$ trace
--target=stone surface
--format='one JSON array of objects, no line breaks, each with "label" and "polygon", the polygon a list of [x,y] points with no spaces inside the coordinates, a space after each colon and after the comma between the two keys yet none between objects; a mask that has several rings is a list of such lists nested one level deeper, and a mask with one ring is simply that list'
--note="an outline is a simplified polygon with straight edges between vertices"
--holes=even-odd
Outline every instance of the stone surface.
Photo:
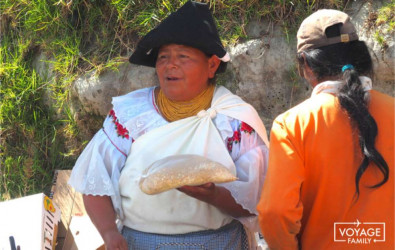
[{"label": "stone surface", "polygon": [[[365,41],[370,50],[374,66],[374,88],[385,93],[395,96],[394,79],[395,81],[395,50],[394,31],[390,32],[388,30],[389,26],[386,22],[379,25],[375,24],[375,16],[378,10],[383,3],[383,1],[374,1],[366,3],[359,1],[354,1],[350,9],[349,13],[358,31],[359,39]],[[381,45],[376,37],[375,38],[377,32],[383,39],[385,43]]]},{"label": "stone surface", "polygon": [[[280,31],[276,30],[260,39],[251,40],[245,43],[236,46],[230,50],[232,61],[229,67],[229,71],[233,72],[234,79],[227,81],[224,85],[255,107],[263,120],[268,130],[274,118],[280,113],[304,99],[308,92],[300,79],[292,80],[291,77],[295,72],[295,51],[289,45]],[[235,83],[236,87],[232,87]]]},{"label": "stone surface", "polygon": [[77,97],[82,104],[83,109],[89,113],[92,113],[102,115],[106,115],[112,107],[111,103],[112,97],[122,95],[134,90],[150,86],[156,84],[155,69],[142,66],[136,66],[129,63],[124,63],[119,67],[118,71],[109,71],[97,76],[95,71],[92,72],[78,79],[74,82],[73,95]]}]

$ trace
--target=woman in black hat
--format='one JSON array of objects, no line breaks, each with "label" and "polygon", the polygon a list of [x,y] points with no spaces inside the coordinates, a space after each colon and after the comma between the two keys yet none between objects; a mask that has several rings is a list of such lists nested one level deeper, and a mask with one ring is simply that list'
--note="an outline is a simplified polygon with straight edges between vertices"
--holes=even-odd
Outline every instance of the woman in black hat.
[{"label": "woman in black hat", "polygon": [[[136,249],[154,249],[163,247],[189,249],[193,248],[216,249],[252,249],[255,239],[252,235],[259,230],[255,208],[258,200],[266,166],[268,143],[265,129],[256,111],[249,105],[223,87],[214,84],[215,74],[224,71],[229,57],[221,43],[212,16],[206,4],[188,2],[167,18],[141,40],[130,59],[130,63],[155,67],[160,86],[135,91],[113,99],[113,108],[104,123],[103,129],[98,132],[78,159],[69,182],[77,191],[83,193],[86,210],[102,236],[108,249]],[[238,177],[237,181],[221,184],[207,183],[200,186],[185,186],[154,195],[147,195],[140,190],[139,181],[144,172],[151,164],[169,156],[190,154],[199,155],[222,164]],[[123,224],[122,235],[117,230],[116,217]]]}]

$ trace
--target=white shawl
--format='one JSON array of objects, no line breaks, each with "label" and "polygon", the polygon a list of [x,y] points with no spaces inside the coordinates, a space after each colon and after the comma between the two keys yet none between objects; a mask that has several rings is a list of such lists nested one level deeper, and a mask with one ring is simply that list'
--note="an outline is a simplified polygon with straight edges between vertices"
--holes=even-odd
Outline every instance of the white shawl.
[{"label": "white shawl", "polygon": [[269,145],[264,125],[253,107],[223,87],[218,87],[215,91],[211,107],[206,111],[201,111],[195,116],[173,122],[153,130],[139,137],[132,145],[130,153],[120,177],[120,193],[122,197],[122,206],[125,217],[123,223],[129,227],[141,231],[153,233],[170,234],[184,233],[210,229],[216,229],[229,223],[233,218],[223,213],[215,207],[186,195],[176,190],[172,190],[156,195],[150,196],[142,193],[138,185],[141,176],[144,170],[155,161],[174,154],[198,154],[221,163],[235,173],[235,166],[225,146],[222,138],[212,120],[218,113],[246,122],[252,127],[267,145]]}]

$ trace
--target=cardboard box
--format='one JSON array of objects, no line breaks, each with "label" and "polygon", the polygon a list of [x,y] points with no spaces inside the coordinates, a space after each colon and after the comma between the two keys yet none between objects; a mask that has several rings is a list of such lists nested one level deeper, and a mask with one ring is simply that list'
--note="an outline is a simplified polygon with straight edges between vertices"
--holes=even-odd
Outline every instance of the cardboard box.
[{"label": "cardboard box", "polygon": [[20,247],[20,249],[41,249],[50,250],[55,249],[57,236],[58,226],[61,216],[61,212],[58,206],[50,199],[42,193],[41,193],[0,203],[0,249],[5,250],[14,249],[11,244],[10,237],[12,237],[15,243],[15,247]]},{"label": "cardboard box", "polygon": [[82,216],[73,216],[70,223],[69,228],[72,234],[77,249],[90,250],[104,250],[105,248],[103,240],[96,228],[91,221],[88,215],[84,215]]},{"label": "cardboard box", "polygon": [[72,170],[56,170],[54,175],[51,193],[53,200],[60,208],[62,212],[59,227],[56,250],[97,250],[95,249],[103,250],[105,249],[103,240],[87,214],[83,202],[83,198],[81,194],[75,191],[72,187],[67,184]]}]

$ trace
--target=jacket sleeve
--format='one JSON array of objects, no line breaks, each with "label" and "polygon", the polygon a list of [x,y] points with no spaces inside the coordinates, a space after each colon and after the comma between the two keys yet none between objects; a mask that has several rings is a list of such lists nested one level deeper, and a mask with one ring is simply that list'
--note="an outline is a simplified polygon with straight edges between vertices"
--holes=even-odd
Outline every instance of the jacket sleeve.
[{"label": "jacket sleeve", "polygon": [[304,169],[303,154],[298,146],[302,145],[295,142],[293,138],[294,132],[289,130],[280,119],[276,119],[273,124],[270,139],[269,166],[261,197],[257,207],[259,218],[259,222],[262,232],[264,238],[268,244],[270,249],[298,249],[298,243],[297,236],[301,227],[301,221],[303,210],[303,205],[300,199],[300,194],[302,185],[304,178]]}]

